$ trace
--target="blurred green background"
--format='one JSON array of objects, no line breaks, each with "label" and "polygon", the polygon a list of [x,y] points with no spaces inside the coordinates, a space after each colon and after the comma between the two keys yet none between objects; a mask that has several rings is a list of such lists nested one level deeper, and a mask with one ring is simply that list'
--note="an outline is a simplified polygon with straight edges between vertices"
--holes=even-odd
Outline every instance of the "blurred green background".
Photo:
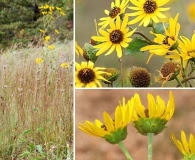
[{"label": "blurred green background", "polygon": [[[84,46],[85,43],[90,41],[90,37],[96,34],[94,20],[95,18],[99,23],[98,19],[105,16],[104,10],[106,9],[110,10],[110,5],[113,0],[106,0],[108,1],[102,0],[97,1],[85,0],[76,0],[75,5],[75,38],[77,42],[80,46]],[[127,74],[127,70],[133,66],[146,68],[152,75],[152,83],[151,87],[160,87],[162,83],[154,83],[154,75],[158,76],[157,70],[160,70],[161,65],[167,60],[163,57],[159,57],[154,55],[148,64],[146,64],[149,55],[148,51],[144,53],[140,53],[132,55],[124,56],[123,59],[123,63],[125,74]],[[191,39],[193,33],[195,28],[195,24],[190,21],[187,14],[186,9],[187,5],[191,2],[194,2],[194,0],[171,0],[168,4],[162,7],[172,7],[168,12],[164,12],[167,17],[175,17],[176,13],[180,13],[178,22],[179,22],[181,26],[180,35],[185,36]],[[97,60],[95,66],[102,67],[114,67],[119,69],[120,64],[117,57],[115,52],[110,55],[104,57],[104,54],[100,55]],[[176,86],[177,83],[174,80],[165,84],[165,87],[172,86]],[[148,29],[138,28],[138,30],[148,34]],[[80,58],[76,57],[76,62],[85,61],[81,56]],[[129,9],[125,10],[128,11]]]}]

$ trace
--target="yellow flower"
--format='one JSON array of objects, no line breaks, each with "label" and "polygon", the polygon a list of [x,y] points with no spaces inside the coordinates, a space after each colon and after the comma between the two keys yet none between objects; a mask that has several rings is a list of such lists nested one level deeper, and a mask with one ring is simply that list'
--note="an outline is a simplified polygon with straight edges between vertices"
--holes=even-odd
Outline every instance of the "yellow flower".
[{"label": "yellow flower", "polygon": [[70,63],[65,62],[60,65],[62,68],[68,68],[70,65]]},{"label": "yellow flower", "polygon": [[36,64],[39,64],[44,62],[45,61],[41,58],[36,58],[35,62],[36,60]]},{"label": "yellow flower", "polygon": [[61,11],[62,9],[60,7],[56,7],[56,10]]},{"label": "yellow flower", "polygon": [[103,21],[98,24],[99,25],[103,27],[101,28],[105,28],[108,24],[110,24],[111,21],[113,21],[122,14],[124,13],[128,5],[129,1],[130,0],[122,0],[121,4],[120,1],[121,0],[115,0],[115,4],[113,1],[111,4],[111,11],[106,10],[104,11],[105,13],[108,17],[106,17],[100,18],[100,21]]},{"label": "yellow flower", "polygon": [[172,92],[170,92],[170,98],[166,106],[165,103],[163,99],[159,96],[156,97],[156,102],[154,98],[151,94],[148,94],[147,99],[148,97],[148,107],[146,110],[145,108],[142,104],[140,98],[138,94],[135,94],[133,98],[134,103],[134,107],[135,111],[133,114],[133,122],[134,126],[138,131],[140,133],[144,135],[145,135],[148,133],[153,133],[157,134],[163,131],[167,122],[171,119],[174,113],[175,108],[174,99]]},{"label": "yellow flower", "polygon": [[63,16],[65,16],[65,13],[62,11],[60,11],[60,14]]},{"label": "yellow flower", "polygon": [[[142,48],[139,50],[144,51],[149,50],[150,54],[150,55],[147,62],[148,63],[152,56],[155,54],[159,56],[161,56],[165,55],[169,52],[170,53],[177,53],[176,49],[178,45],[177,39],[178,41],[178,36],[180,28],[180,24],[178,23],[177,22],[179,14],[177,14],[174,19],[172,18],[169,19],[169,26],[167,30],[165,26],[164,25],[165,32],[163,36],[163,34],[159,34],[151,33],[155,36],[154,41],[154,42],[158,44],[153,45],[149,45]],[[165,58],[169,58],[171,57],[167,57]]]},{"label": "yellow flower", "polygon": [[58,34],[59,34],[59,32],[56,28],[55,30],[55,33]]},{"label": "yellow flower", "polygon": [[134,24],[140,21],[139,26],[143,25],[142,24],[146,27],[150,23],[151,19],[154,23],[158,23],[159,22],[159,18],[162,19],[167,17],[163,14],[161,12],[169,10],[171,8],[160,8],[164,5],[170,1],[171,0],[130,0],[131,3],[136,6],[131,7],[127,7],[130,9],[135,11],[134,13],[130,13],[127,15],[132,16],[136,16],[136,18],[130,21],[129,24]]},{"label": "yellow flower", "polygon": [[[97,120],[96,118],[95,123],[93,123],[89,121],[85,121],[85,123],[84,124],[80,123],[79,124],[78,128],[82,130],[84,132],[91,135],[104,138],[107,141],[112,144],[114,144],[118,143],[126,138],[127,134],[127,126],[130,121],[131,121],[132,115],[133,110],[129,110],[129,107],[126,106],[128,105],[124,103],[117,106],[115,110],[114,119],[112,119],[110,115],[106,112],[103,113],[104,122],[103,123],[99,120]],[[123,103],[124,102],[125,99],[123,99]]]},{"label": "yellow flower", "polygon": [[191,21],[194,22],[195,22],[195,2],[192,2],[188,4],[186,9],[187,11],[188,16]]},{"label": "yellow flower", "polygon": [[42,34],[43,33],[46,31],[41,29],[39,30]]},{"label": "yellow flower", "polygon": [[46,15],[48,13],[44,11],[40,12],[44,15]]},{"label": "yellow flower", "polygon": [[182,60],[187,61],[192,58],[195,58],[195,30],[194,33],[192,36],[191,41],[187,38],[183,36],[179,37],[181,38],[181,41],[179,41],[179,49],[181,53],[180,56],[184,59]]},{"label": "yellow flower", "polygon": [[55,45],[50,45],[49,44],[48,49],[52,50],[55,49]]},{"label": "yellow flower", "polygon": [[172,139],[175,144],[180,151],[184,157],[185,160],[194,160],[195,158],[195,136],[192,134],[190,134],[189,140],[188,142],[184,131],[182,129],[181,134],[181,141],[177,140],[174,134],[172,134]]},{"label": "yellow flower", "polygon": [[43,39],[47,42],[50,40],[50,36],[47,36]]},{"label": "yellow flower", "polygon": [[76,61],[75,64],[76,70],[75,75],[75,79],[76,87],[90,87],[88,88],[95,87],[102,87],[100,80],[108,81],[104,78],[103,78],[102,74],[107,74],[107,72],[103,71],[106,68],[94,67],[94,63],[93,63],[90,61],[87,62],[83,62],[80,64],[79,65]]},{"label": "yellow flower", "polygon": [[83,50],[77,43],[76,41],[75,43],[75,51],[78,56],[80,55],[83,56]]},{"label": "yellow flower", "polygon": [[[130,37],[135,31],[136,29],[133,30],[129,32],[129,29],[127,25],[128,21],[128,16],[125,16],[125,17],[121,24],[120,16],[116,18],[116,26],[115,24],[112,20],[110,23],[110,29],[106,30],[109,32],[107,32],[102,29],[99,30],[99,33],[103,36],[92,36],[92,39],[99,42],[103,42],[102,43],[94,46],[94,48],[96,48],[100,50],[96,53],[96,57],[97,56],[107,51],[108,52],[104,55],[108,55],[111,54],[116,48],[117,55],[120,59],[122,56],[122,48],[126,48],[132,40]],[[109,50],[109,51],[106,50],[110,49]]]}]

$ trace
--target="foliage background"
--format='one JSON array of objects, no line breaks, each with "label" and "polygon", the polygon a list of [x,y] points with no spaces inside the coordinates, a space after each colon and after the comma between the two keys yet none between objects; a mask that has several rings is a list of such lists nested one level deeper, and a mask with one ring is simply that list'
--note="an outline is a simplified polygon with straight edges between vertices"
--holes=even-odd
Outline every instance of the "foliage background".
[{"label": "foliage background", "polygon": [[42,18],[43,18],[38,7],[46,4],[51,5],[57,6],[62,8],[66,15],[59,19],[55,22],[54,28],[59,30],[60,33],[61,31],[61,36],[59,38],[61,41],[65,39],[72,39],[73,11],[73,0],[57,0],[59,1],[51,0],[33,0],[35,1],[27,0],[1,0],[0,3],[0,47],[1,49],[7,47],[16,43],[21,43],[22,47],[27,45],[28,43],[32,42],[39,37],[40,33],[39,30],[44,28],[43,27]]},{"label": "foliage background", "polygon": [[[77,42],[80,46],[84,46],[84,44],[89,42],[91,36],[96,35],[96,32],[94,22],[95,18],[99,23],[98,19],[105,16],[104,10],[106,9],[110,10],[110,5],[113,0],[106,0],[108,1],[101,0],[97,1],[83,0],[76,0],[75,11],[75,38]],[[124,72],[126,69],[126,75],[128,69],[134,66],[146,68],[149,72],[158,77],[158,72],[157,72],[165,61],[165,58],[158,56],[154,55],[148,64],[146,64],[149,55],[147,51],[144,53],[140,53],[132,55],[124,56],[123,59]],[[194,31],[194,23],[190,22],[190,21],[186,12],[186,8],[189,3],[195,1],[191,0],[182,1],[184,0],[171,0],[166,7],[171,7],[171,9],[166,13],[167,17],[174,17],[178,12],[180,13],[178,22],[181,24],[180,36],[181,35],[185,36],[191,39],[191,37]],[[105,56],[103,54],[99,56],[97,60],[95,65],[99,67],[115,67],[119,69],[120,65],[117,58],[116,53],[112,53],[111,55]],[[162,85],[159,83],[154,83],[153,81],[151,87],[159,87]],[[165,88],[167,86],[174,85],[176,82],[172,81],[165,84]],[[144,32],[145,34],[148,33],[148,30],[143,28],[138,28],[138,30]],[[83,58],[78,58],[77,61],[83,61]],[[154,78],[152,75],[152,80]]]}]

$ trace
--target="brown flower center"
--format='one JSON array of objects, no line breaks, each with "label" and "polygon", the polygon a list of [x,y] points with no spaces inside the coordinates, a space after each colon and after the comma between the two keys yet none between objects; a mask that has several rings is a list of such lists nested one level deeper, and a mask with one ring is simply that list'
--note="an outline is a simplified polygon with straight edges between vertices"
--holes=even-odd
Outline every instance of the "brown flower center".
[{"label": "brown flower center", "polygon": [[155,13],[153,12],[157,9],[157,5],[155,1],[153,0],[146,0],[146,2],[144,4],[143,8],[145,12],[145,13],[150,14],[151,13]]},{"label": "brown flower center", "polygon": [[111,18],[115,18],[120,12],[121,11],[119,7],[115,7],[110,11],[109,15]]},{"label": "brown flower center", "polygon": [[95,74],[93,70],[89,68],[84,68],[80,70],[78,74],[78,77],[81,82],[87,84],[94,81],[95,79]]},{"label": "brown flower center", "polygon": [[150,84],[150,73],[144,68],[136,68],[138,67],[130,69],[130,73],[129,78],[130,82],[133,87],[148,87]]},{"label": "brown flower center", "polygon": [[163,65],[161,69],[161,71],[160,71],[164,78],[165,77],[166,77],[172,73],[176,73],[175,72],[178,67],[178,64],[170,61],[171,62],[168,62],[164,64]]},{"label": "brown flower center", "polygon": [[110,40],[111,42],[116,44],[122,42],[123,40],[123,33],[119,30],[115,30],[111,32],[110,35]]},{"label": "brown flower center", "polygon": [[166,36],[166,37],[163,41],[162,43],[166,45],[170,46],[169,41],[168,43],[169,38],[173,40],[174,42],[175,38],[172,36]]}]

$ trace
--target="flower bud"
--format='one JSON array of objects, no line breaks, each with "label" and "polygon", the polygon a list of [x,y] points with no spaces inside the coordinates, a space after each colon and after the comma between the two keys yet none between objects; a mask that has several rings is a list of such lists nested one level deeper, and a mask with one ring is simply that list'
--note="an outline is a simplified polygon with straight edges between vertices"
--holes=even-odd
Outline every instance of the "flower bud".
[{"label": "flower bud", "polygon": [[94,63],[95,63],[95,62],[97,59],[96,53],[98,50],[99,49],[95,49],[91,44],[87,43],[86,42],[83,49],[84,53],[83,51],[83,56],[86,61],[90,61]]},{"label": "flower bud", "polygon": [[117,80],[117,79],[119,75],[119,70],[115,68],[108,68],[104,69],[105,72],[110,73],[110,75],[108,74],[103,74],[102,76],[110,82],[102,81],[106,84],[108,84],[112,83]]}]

